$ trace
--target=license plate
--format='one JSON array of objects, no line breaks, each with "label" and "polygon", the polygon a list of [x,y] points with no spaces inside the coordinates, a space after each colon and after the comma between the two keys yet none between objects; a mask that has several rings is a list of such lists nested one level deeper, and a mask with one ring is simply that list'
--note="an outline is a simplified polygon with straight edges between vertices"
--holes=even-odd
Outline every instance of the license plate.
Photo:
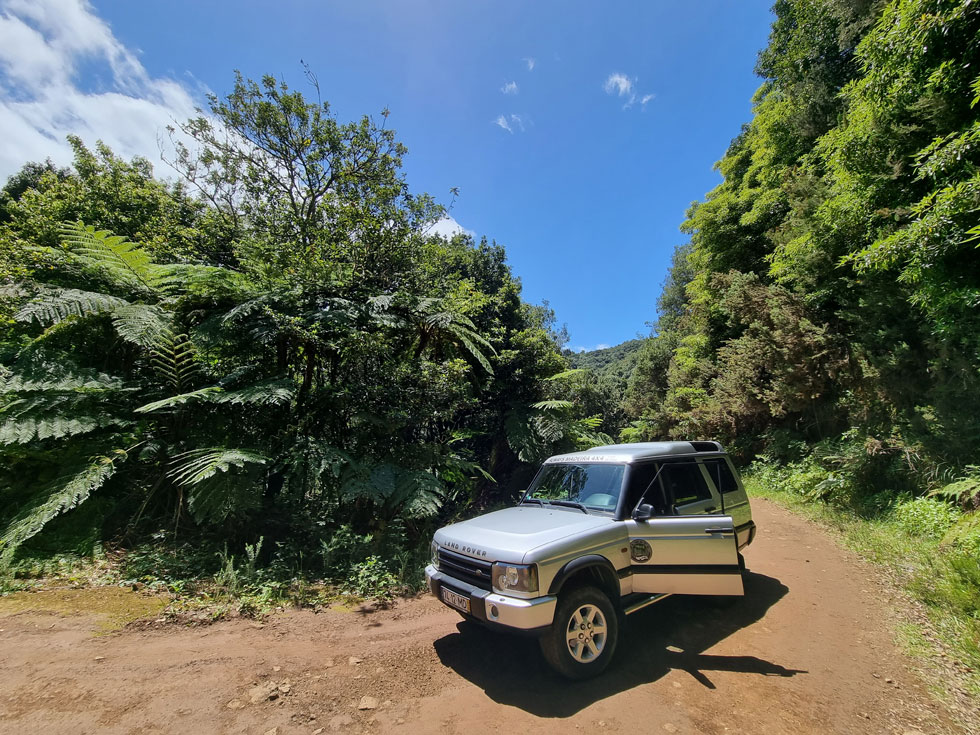
[{"label": "license plate", "polygon": [[461,611],[470,613],[470,601],[468,597],[454,592],[444,587],[440,588],[440,598],[447,604]]}]

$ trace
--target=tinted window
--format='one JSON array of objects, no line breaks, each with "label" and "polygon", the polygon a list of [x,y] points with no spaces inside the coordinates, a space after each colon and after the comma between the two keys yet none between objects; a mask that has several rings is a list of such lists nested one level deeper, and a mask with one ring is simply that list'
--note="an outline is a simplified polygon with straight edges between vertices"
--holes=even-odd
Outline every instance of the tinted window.
[{"label": "tinted window", "polygon": [[655,463],[647,463],[633,466],[630,474],[627,510],[631,512],[646,492],[644,502],[653,506],[656,515],[666,515],[667,504],[664,499],[662,486],[658,480],[653,487],[649,486],[657,475],[660,465]]},{"label": "tinted window", "polygon": [[738,490],[738,484],[728,464],[725,460],[715,459],[713,460],[705,460],[704,463],[709,475],[717,488],[722,493],[730,493]]},{"label": "tinted window", "polygon": [[699,465],[693,464],[687,464],[665,465],[661,478],[669,497],[672,497],[674,506],[681,506],[711,498],[710,490],[705,482]]}]

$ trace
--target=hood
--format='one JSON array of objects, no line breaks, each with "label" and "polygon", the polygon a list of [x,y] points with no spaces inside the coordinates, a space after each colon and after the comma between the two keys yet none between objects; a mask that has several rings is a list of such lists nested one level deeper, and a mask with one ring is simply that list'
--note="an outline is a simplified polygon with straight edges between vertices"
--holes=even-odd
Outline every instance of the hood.
[{"label": "hood", "polygon": [[500,561],[521,563],[527,553],[539,547],[566,537],[609,525],[612,521],[610,517],[588,515],[574,509],[561,509],[527,505],[506,509],[482,515],[470,520],[450,525],[438,530],[434,537],[436,543],[450,551],[486,561]]}]

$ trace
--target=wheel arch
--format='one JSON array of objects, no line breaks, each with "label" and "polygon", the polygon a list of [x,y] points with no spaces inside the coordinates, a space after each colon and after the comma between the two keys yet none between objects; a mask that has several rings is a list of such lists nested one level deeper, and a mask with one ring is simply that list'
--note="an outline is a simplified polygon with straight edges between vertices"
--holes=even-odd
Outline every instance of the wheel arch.
[{"label": "wheel arch", "polygon": [[606,557],[595,554],[577,558],[565,564],[554,577],[549,588],[549,594],[557,596],[564,590],[587,585],[597,587],[606,593],[614,607],[618,609],[620,605],[621,592],[618,574],[612,564]]}]

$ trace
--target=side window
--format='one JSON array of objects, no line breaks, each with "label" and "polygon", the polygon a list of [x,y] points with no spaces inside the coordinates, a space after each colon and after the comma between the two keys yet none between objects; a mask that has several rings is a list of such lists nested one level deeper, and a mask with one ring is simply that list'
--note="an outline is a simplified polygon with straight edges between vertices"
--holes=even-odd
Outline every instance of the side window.
[{"label": "side window", "polygon": [[724,494],[736,491],[738,490],[738,484],[727,461],[720,459],[704,460],[705,467],[713,482],[720,492]]},{"label": "side window", "polygon": [[664,501],[663,489],[658,479],[653,487],[649,487],[661,466],[657,463],[635,464],[631,469],[628,500],[628,508],[631,512],[646,490],[645,502],[653,506],[656,515],[666,515],[667,505]]},{"label": "side window", "polygon": [[669,499],[672,498],[674,506],[682,506],[711,498],[710,490],[705,482],[699,466],[693,463],[665,465],[661,477]]}]

